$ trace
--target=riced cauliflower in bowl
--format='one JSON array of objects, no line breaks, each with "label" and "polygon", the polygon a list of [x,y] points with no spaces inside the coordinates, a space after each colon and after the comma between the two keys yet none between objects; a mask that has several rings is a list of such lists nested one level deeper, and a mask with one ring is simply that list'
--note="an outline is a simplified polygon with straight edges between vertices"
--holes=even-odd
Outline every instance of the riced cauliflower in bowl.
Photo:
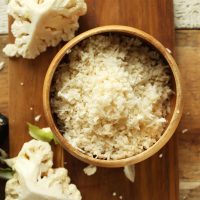
[{"label": "riced cauliflower in bowl", "polygon": [[[44,87],[44,105],[47,109],[47,119],[53,127],[58,138],[63,146],[71,153],[80,159],[89,163],[101,166],[112,167],[117,167],[135,163],[145,159],[159,150],[169,139],[173,133],[180,119],[180,114],[174,114],[174,110],[181,110],[181,99],[177,100],[177,96],[181,91],[180,85],[176,86],[179,79],[178,69],[172,57],[160,43],[146,33],[129,27],[119,26],[107,26],[91,30],[78,36],[67,44],[58,54],[52,63],[46,77]],[[171,68],[172,64],[176,67]]]}]

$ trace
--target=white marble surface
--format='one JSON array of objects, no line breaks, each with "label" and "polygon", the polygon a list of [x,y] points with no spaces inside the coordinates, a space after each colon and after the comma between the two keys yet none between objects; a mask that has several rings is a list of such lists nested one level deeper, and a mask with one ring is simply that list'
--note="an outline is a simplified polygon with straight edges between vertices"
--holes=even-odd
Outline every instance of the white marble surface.
[{"label": "white marble surface", "polygon": [[[200,28],[200,0],[174,0],[174,15],[176,28]],[[0,34],[6,34],[8,31],[8,23],[6,11],[6,0],[0,0]]]}]

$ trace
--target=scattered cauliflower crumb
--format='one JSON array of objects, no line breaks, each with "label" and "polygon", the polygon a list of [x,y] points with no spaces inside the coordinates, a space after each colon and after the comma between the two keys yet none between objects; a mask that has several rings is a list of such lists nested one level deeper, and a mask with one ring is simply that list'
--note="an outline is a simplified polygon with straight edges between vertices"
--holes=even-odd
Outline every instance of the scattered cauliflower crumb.
[{"label": "scattered cauliflower crumb", "polygon": [[118,194],[115,192],[114,191],[112,195],[115,196]]},{"label": "scattered cauliflower crumb", "polygon": [[94,175],[96,172],[97,171],[97,167],[92,165],[89,165],[83,169],[84,173],[88,176]]},{"label": "scattered cauliflower crumb", "polygon": [[120,194],[119,199],[121,199],[122,200],[123,198],[122,194],[121,196]]},{"label": "scattered cauliflower crumb", "polygon": [[187,130],[189,129],[183,129],[182,132],[183,134],[189,131]]},{"label": "scattered cauliflower crumb", "polygon": [[22,82],[19,84],[22,86],[24,86],[24,83]]},{"label": "scattered cauliflower crumb", "polygon": [[124,173],[127,178],[128,179],[132,182],[134,182],[135,178],[135,165],[128,165],[130,166],[125,166],[124,169]]},{"label": "scattered cauliflower crumb", "polygon": [[52,168],[53,162],[53,153],[51,147],[49,143],[35,140],[31,140],[23,145],[21,150],[16,158],[10,162],[11,167],[15,172],[14,177],[7,181],[5,190],[6,196],[5,200],[33,200],[31,199],[38,200],[81,200],[81,195],[79,191],[75,185],[70,183],[70,178],[69,178],[67,169],[63,168]]},{"label": "scattered cauliflower crumb", "polygon": [[172,54],[172,51],[168,48],[165,49],[169,52],[168,53]]},{"label": "scattered cauliflower crumb", "polygon": [[37,122],[39,122],[41,118],[41,115],[36,115],[38,116],[35,116],[34,120]]},{"label": "scattered cauliflower crumb", "polygon": [[14,44],[8,44],[3,50],[6,55],[11,57],[15,56],[17,57],[21,56],[25,58],[32,59],[38,56],[42,52],[46,51],[47,47],[56,46],[59,42],[64,41],[68,41],[75,36],[75,32],[79,26],[78,21],[79,17],[85,14],[87,10],[87,6],[84,0],[44,0],[40,1],[32,0],[10,0],[8,6],[8,14],[12,16],[14,20],[13,24],[11,26],[11,31],[15,38]]},{"label": "scattered cauliflower crumb", "polygon": [[161,136],[167,124],[166,116],[170,110],[170,104],[169,100],[172,94],[169,84],[170,80],[169,67],[161,58],[157,51],[146,45],[136,38],[130,38],[126,36],[120,36],[116,34],[109,35],[97,35],[83,41],[78,45],[74,47],[68,57],[69,63],[62,63],[56,72],[52,92],[51,104],[53,113],[56,114],[58,119],[59,128],[64,134],[64,136],[73,147],[79,149],[89,156],[101,159],[113,160],[126,158],[140,153],[153,145]]},{"label": "scattered cauliflower crumb", "polygon": [[33,109],[33,107],[30,107],[31,112]]},{"label": "scattered cauliflower crumb", "polygon": [[162,152],[160,155],[159,153],[159,158],[162,158],[163,156]]},{"label": "scattered cauliflower crumb", "polygon": [[71,53],[71,49],[69,49],[66,51],[66,55],[67,54]]},{"label": "scattered cauliflower crumb", "polygon": [[5,64],[4,62],[0,62],[0,71],[4,68]]},{"label": "scattered cauliflower crumb", "polygon": [[190,115],[190,112],[186,112],[186,115]]}]

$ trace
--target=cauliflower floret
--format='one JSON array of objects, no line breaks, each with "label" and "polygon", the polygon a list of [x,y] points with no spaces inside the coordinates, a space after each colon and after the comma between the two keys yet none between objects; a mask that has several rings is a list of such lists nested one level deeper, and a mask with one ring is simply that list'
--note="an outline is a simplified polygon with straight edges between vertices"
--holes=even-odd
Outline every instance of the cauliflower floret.
[{"label": "cauliflower floret", "polygon": [[45,51],[47,47],[52,46],[56,46],[61,40],[67,41],[74,37],[75,32],[79,26],[78,22],[79,16],[84,15],[87,9],[86,3],[82,0],[42,0],[38,1],[34,0],[11,0],[8,5],[8,14],[14,18],[14,21],[11,27],[11,31],[15,38],[15,44],[8,44],[3,50],[6,55],[11,57],[15,56],[19,57],[20,56],[31,59],[37,57],[40,53]]},{"label": "cauliflower floret", "polygon": [[14,174],[12,180],[11,178],[8,182],[7,180],[5,191],[6,195],[6,200],[19,200],[19,195],[18,195],[20,192],[20,184],[18,180],[17,174]]},{"label": "cauliflower floret", "polygon": [[7,182],[5,191],[6,191],[6,200],[60,200],[81,200],[81,195],[79,191],[74,184],[70,184],[70,179],[68,176],[68,172],[65,168],[61,168],[53,169],[52,166],[53,153],[49,144],[50,143],[35,140],[31,140],[31,141],[24,144],[20,152],[13,162],[12,165],[13,170],[16,172],[13,177]]},{"label": "cauliflower floret", "polygon": [[[49,144],[45,142],[35,140],[31,140],[30,142],[24,144],[21,150],[18,155],[17,159],[14,164],[13,169],[17,171],[23,169],[23,166],[27,166],[28,169],[30,169],[26,172],[33,175],[33,172],[36,171],[35,168],[39,168],[38,169],[42,175],[48,171],[53,165],[52,158],[53,160],[53,153]],[[36,165],[32,165],[33,162]],[[39,173],[37,172],[38,173],[34,175],[36,175]]]}]

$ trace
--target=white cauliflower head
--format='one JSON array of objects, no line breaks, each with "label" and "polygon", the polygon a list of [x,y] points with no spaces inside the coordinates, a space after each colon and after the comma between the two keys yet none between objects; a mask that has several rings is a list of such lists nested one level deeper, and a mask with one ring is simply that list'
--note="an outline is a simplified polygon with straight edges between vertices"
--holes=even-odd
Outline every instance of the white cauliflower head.
[{"label": "white cauliflower head", "polygon": [[15,159],[12,165],[13,170],[16,172],[13,177],[7,182],[6,187],[6,200],[60,200],[81,200],[81,195],[79,191],[74,184],[70,184],[70,178],[68,177],[68,173],[65,168],[61,168],[53,169],[52,166],[53,153],[49,144],[50,143],[35,140],[31,140],[30,142],[25,143],[17,157]]},{"label": "white cauliflower head", "polygon": [[14,18],[14,21],[11,27],[11,31],[15,38],[15,44],[8,44],[3,50],[6,55],[11,57],[16,56],[23,56],[21,57],[32,59],[38,56],[40,53],[45,51],[47,47],[52,46],[56,46],[61,40],[67,41],[74,37],[75,32],[79,26],[78,22],[79,16],[84,15],[87,9],[86,3],[82,0],[21,0],[10,0],[8,7],[8,14]]}]

